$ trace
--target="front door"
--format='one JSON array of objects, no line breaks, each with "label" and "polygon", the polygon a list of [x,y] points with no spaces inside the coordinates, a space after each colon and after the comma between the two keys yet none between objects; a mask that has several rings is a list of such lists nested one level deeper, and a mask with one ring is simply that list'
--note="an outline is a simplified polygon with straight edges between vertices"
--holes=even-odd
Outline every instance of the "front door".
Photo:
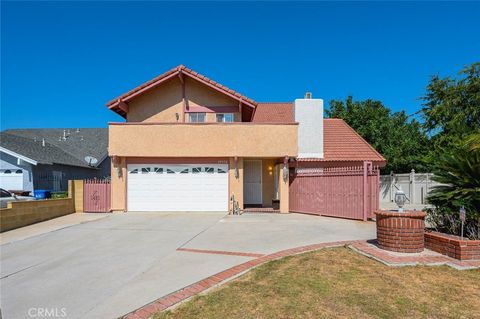
[{"label": "front door", "polygon": [[244,204],[251,205],[262,205],[262,160],[244,160]]}]

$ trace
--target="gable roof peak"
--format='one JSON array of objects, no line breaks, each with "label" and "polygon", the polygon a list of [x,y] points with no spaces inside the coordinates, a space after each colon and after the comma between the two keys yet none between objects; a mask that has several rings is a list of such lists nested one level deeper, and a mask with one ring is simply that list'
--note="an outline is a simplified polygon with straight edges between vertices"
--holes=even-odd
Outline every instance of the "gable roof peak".
[{"label": "gable roof peak", "polygon": [[182,64],[179,65],[148,81],[125,93],[110,101],[106,105],[107,107],[120,115],[126,118],[126,111],[122,104],[127,102],[132,99],[155,87],[165,81],[176,76],[181,73],[210,87],[232,98],[237,100],[247,106],[254,108],[257,106],[257,102],[235,91],[224,86],[189,68]]}]

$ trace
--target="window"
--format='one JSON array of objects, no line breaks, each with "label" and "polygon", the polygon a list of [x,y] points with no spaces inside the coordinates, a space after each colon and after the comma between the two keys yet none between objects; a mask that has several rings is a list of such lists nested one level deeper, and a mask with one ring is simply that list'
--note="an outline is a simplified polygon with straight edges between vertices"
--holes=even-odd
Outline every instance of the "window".
[{"label": "window", "polygon": [[146,167],[141,169],[142,174],[148,174],[151,170],[151,168],[150,167]]},{"label": "window", "polygon": [[234,122],[234,114],[232,113],[219,113],[217,114],[216,115],[216,121],[219,122]]},{"label": "window", "polygon": [[174,171],[170,169],[166,169],[166,173],[169,174],[175,174],[175,172]]},{"label": "window", "polygon": [[14,172],[17,174],[22,174],[23,173],[21,169],[19,169]]},{"label": "window", "polygon": [[0,197],[3,198],[8,197],[12,197],[12,195],[8,192],[2,189],[1,191],[0,189]]},{"label": "window", "polygon": [[5,169],[4,174],[11,174],[11,171],[10,170],[6,170]]},{"label": "window", "polygon": [[189,113],[189,122],[196,123],[205,122],[206,113]]},{"label": "window", "polygon": [[189,169],[187,168],[188,169],[184,169],[179,173],[184,174],[189,173]]},{"label": "window", "polygon": [[226,171],[222,169],[218,168],[217,171],[217,173],[223,173],[221,174],[226,173]]},{"label": "window", "polygon": [[163,172],[163,168],[155,167],[154,170],[154,172],[158,174],[162,174]]},{"label": "window", "polygon": [[138,174],[138,169],[134,169],[130,171],[130,174]]},{"label": "window", "polygon": [[214,168],[212,167],[205,167],[205,172],[211,174],[215,173],[214,172]]},{"label": "window", "polygon": [[194,174],[201,173],[201,167],[196,167],[192,168],[192,173]]}]

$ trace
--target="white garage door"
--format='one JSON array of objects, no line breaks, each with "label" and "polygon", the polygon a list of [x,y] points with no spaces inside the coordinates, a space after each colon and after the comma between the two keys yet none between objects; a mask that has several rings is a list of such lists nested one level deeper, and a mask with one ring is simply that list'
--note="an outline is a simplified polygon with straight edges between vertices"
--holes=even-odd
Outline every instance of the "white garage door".
[{"label": "white garage door", "polygon": [[127,203],[129,211],[228,211],[228,165],[224,164],[180,164],[176,165],[134,164],[128,164],[128,174]]},{"label": "white garage door", "polygon": [[3,170],[0,170],[0,188],[11,191],[12,190],[17,190],[15,191],[23,190],[23,171],[20,169],[7,169]]}]

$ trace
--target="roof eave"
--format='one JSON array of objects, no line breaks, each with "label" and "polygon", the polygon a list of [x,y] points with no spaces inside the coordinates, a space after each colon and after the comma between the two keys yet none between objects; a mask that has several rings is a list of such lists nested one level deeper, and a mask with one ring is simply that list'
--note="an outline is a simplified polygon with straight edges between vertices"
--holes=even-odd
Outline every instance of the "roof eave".
[{"label": "roof eave", "polygon": [[186,75],[193,79],[198,81],[207,86],[238,101],[243,104],[252,108],[255,110],[257,103],[254,101],[248,98],[209,79],[189,69],[182,65],[168,71],[154,79],[145,83],[110,101],[106,105],[107,107],[121,116],[125,118],[128,110],[121,106],[122,103],[126,103],[136,97],[146,92],[170,79],[181,74]]},{"label": "roof eave", "polygon": [[5,153],[22,160],[26,162],[36,166],[38,163],[37,161],[22,155],[12,151],[0,146],[0,151]]}]

